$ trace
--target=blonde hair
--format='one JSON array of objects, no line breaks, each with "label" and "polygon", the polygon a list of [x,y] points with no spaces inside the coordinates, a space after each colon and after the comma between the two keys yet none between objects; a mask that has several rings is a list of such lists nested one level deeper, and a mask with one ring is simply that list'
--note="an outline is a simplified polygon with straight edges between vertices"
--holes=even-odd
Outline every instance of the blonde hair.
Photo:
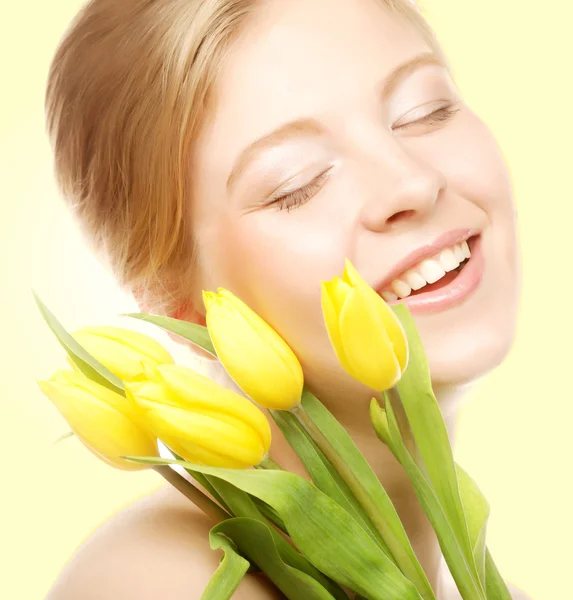
[{"label": "blonde hair", "polygon": [[[47,129],[54,149],[56,180],[92,249],[108,264],[122,289],[132,292],[147,312],[179,317],[190,302],[190,287],[196,266],[197,250],[189,221],[189,164],[191,144],[211,103],[218,67],[232,43],[262,0],[91,0],[79,12],[61,41],[51,64],[46,94]],[[443,56],[434,33],[412,0],[378,0],[414,25],[434,51]]]}]

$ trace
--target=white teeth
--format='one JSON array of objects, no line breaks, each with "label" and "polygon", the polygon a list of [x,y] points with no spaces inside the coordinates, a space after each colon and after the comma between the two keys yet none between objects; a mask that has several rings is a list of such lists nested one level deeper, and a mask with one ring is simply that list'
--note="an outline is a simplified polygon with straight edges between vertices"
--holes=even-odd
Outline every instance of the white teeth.
[{"label": "white teeth", "polygon": [[388,291],[383,291],[381,295],[386,302],[393,302],[397,300],[398,300],[398,296],[392,292]]},{"label": "white teeth", "polygon": [[414,267],[410,268],[399,277],[392,281],[386,290],[381,293],[382,297],[388,302],[393,302],[401,298],[405,298],[411,294],[413,290],[418,290],[441,279],[445,274],[457,268],[460,264],[472,256],[467,241],[465,241],[448,248],[444,249],[434,256],[428,259],[423,260]]},{"label": "white teeth", "polygon": [[394,293],[400,298],[404,298],[411,294],[411,289],[409,285],[398,278],[397,280],[392,281],[391,286]]},{"label": "white teeth", "polygon": [[453,250],[455,258],[459,261],[457,262],[462,262],[466,257],[464,252],[459,244],[457,244],[453,246]]},{"label": "white teeth", "polygon": [[441,251],[439,255],[439,261],[442,267],[448,272],[457,268],[460,262],[456,258],[452,249],[447,248]]},{"label": "white teeth", "polygon": [[408,285],[410,286],[412,290],[417,290],[421,288],[426,285],[426,281],[422,275],[414,270],[408,270],[403,277]]},{"label": "white teeth", "polygon": [[445,275],[445,271],[441,265],[436,260],[430,259],[426,259],[421,262],[418,267],[419,270],[428,283],[433,283],[437,281]]},{"label": "white teeth", "polygon": [[465,259],[466,258],[470,258],[471,256],[471,254],[467,241],[465,241],[461,243],[461,248],[464,254]]}]

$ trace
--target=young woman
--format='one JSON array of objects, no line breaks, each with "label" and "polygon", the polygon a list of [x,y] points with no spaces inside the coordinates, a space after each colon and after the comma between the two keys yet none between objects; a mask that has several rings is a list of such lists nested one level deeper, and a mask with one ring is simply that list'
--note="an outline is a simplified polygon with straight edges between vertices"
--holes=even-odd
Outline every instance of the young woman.
[{"label": "young woman", "polygon": [[[347,256],[369,284],[389,302],[406,301],[415,318],[424,343],[437,396],[453,442],[457,408],[469,384],[502,362],[513,341],[520,276],[516,220],[510,177],[493,135],[460,95],[435,35],[410,0],[91,0],[72,24],[54,58],[47,91],[47,114],[60,184],[87,236],[143,310],[205,324],[201,291],[226,287],[246,302],[290,344],[302,363],[308,387],[331,409],[363,451],[396,505],[417,554],[441,600],[460,598],[443,562],[437,540],[401,467],[374,436],[366,408],[372,391],[351,378],[338,363],[329,342],[320,307],[320,282],[341,273]],[[208,546],[209,520],[174,490],[165,488],[120,513],[88,540],[67,565],[47,598],[51,600],[199,598],[220,558]],[[264,579],[249,574],[235,594],[238,600],[280,597]],[[285,468],[303,473],[294,455],[275,428],[272,454]],[[515,599],[528,597],[512,587]]]}]

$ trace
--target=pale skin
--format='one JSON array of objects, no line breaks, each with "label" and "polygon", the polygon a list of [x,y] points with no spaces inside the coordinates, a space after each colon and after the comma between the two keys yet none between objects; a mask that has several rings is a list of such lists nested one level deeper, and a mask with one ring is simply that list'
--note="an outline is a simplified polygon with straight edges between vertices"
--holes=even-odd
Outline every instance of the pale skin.
[{"label": "pale skin", "polygon": [[[347,375],[335,358],[322,320],[319,283],[342,273],[346,256],[370,285],[380,280],[404,255],[451,229],[470,226],[480,229],[485,266],[481,285],[457,307],[415,317],[427,355],[435,391],[453,444],[458,407],[471,384],[502,362],[513,342],[520,278],[517,230],[512,188],[506,165],[491,132],[465,102],[445,67],[430,61],[421,62],[384,93],[380,86],[400,65],[431,50],[417,31],[371,0],[332,3],[328,0],[293,0],[266,4],[235,44],[219,74],[217,101],[196,143],[192,166],[194,231],[200,247],[199,270],[191,288],[195,308],[180,318],[205,324],[201,290],[229,289],[247,303],[282,335],[300,359],[308,387],[324,402],[351,434],[391,496],[417,555],[439,600],[461,598],[447,570],[442,568],[438,542],[399,464],[373,433],[366,410],[373,391]],[[221,555],[209,549],[208,532],[213,523],[176,490],[165,488],[120,513],[96,532],[72,558],[48,596],[48,600],[199,598]],[[256,153],[227,189],[227,180],[242,149],[285,123],[311,117],[319,124],[313,130],[293,131]],[[248,575],[233,597],[238,599],[281,598],[263,579]],[[285,468],[302,474],[301,465],[275,427],[271,455]],[[279,211],[272,199],[317,181],[301,206]],[[449,117],[439,121],[419,120],[447,106],[457,110]],[[528,596],[511,585],[514,600],[528,600]]]}]

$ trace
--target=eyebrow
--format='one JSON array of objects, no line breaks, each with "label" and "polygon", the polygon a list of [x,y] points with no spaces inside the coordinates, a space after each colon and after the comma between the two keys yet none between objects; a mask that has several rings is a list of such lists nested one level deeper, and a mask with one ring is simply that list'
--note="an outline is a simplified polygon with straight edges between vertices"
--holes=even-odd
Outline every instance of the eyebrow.
[{"label": "eyebrow", "polygon": [[[259,138],[243,149],[236,159],[226,184],[227,192],[231,189],[241,173],[257,154],[278,144],[290,137],[312,134],[322,136],[326,134],[325,128],[317,119],[308,117],[298,119],[282,125],[274,131]],[[383,100],[387,100],[402,81],[411,73],[422,66],[434,64],[448,69],[448,66],[441,57],[432,52],[427,52],[417,55],[401,64],[391,71],[377,87]]]}]

